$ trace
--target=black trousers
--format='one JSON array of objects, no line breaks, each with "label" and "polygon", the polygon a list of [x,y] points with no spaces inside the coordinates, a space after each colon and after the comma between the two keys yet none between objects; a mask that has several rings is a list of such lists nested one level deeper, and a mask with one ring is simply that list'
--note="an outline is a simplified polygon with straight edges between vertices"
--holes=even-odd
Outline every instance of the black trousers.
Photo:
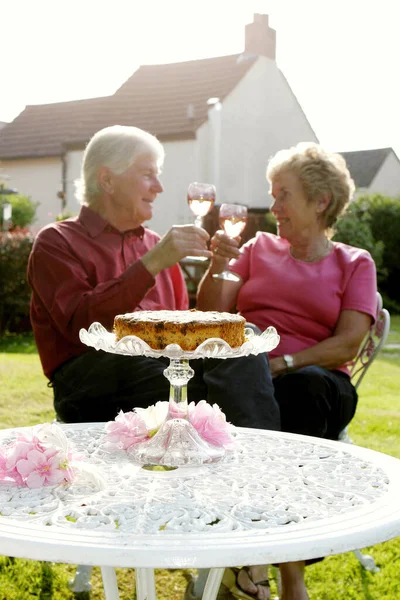
[{"label": "black trousers", "polygon": [[[328,439],[337,440],[340,433],[350,422],[355,413],[357,404],[357,393],[348,376],[340,371],[330,371],[318,366],[308,366],[278,377],[274,379],[275,396],[280,408],[282,430],[287,432],[296,433]],[[304,561],[309,565],[322,561],[322,557]]]},{"label": "black trousers", "polygon": [[340,371],[330,371],[318,366],[308,366],[278,377],[273,380],[274,384],[275,397],[279,405],[281,418],[281,427],[283,431],[336,440],[341,432],[351,420],[355,413],[357,404],[357,393],[348,376]]},{"label": "black trousers", "polygon": [[[63,364],[54,374],[52,381],[54,392],[54,407],[59,418],[64,422],[96,422],[113,420],[121,409],[125,412],[137,407],[146,407],[162,400],[167,401],[169,397],[169,383],[163,373],[169,363],[169,359],[157,359],[139,356],[133,357],[91,350]],[[188,384],[188,402],[204,399],[212,404],[216,402],[225,414],[228,421],[237,426],[252,427],[276,430],[280,429],[279,409],[274,396],[274,390],[267,353],[234,359],[205,359],[189,361],[195,374]]]},{"label": "black trousers", "polygon": [[[339,371],[329,371],[321,367],[311,366],[271,379],[267,354],[236,359],[209,359],[190,361],[196,375],[188,383],[188,401],[205,399],[210,403],[217,403],[232,423],[239,426],[279,430],[337,440],[340,431],[351,421],[357,407],[357,394],[347,375]],[[114,419],[120,410],[128,411],[136,406],[146,407],[160,400],[169,400],[169,383],[163,373],[169,363],[168,359],[158,359],[117,355],[93,350],[64,363],[55,373],[52,382],[54,389],[54,404],[57,415],[64,422],[108,421]]]}]

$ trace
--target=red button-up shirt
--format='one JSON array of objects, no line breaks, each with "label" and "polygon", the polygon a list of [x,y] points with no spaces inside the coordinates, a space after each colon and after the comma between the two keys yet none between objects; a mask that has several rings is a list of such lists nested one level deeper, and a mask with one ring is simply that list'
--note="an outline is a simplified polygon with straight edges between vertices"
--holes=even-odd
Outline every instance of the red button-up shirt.
[{"label": "red button-up shirt", "polygon": [[139,259],[161,239],[154,231],[141,227],[121,233],[89,208],[83,206],[78,217],[49,225],[40,231],[35,240],[28,264],[28,279],[32,292],[30,316],[37,346],[45,375],[50,379],[53,371],[65,361],[90,349],[79,341],[79,330],[97,321],[111,331],[115,315],[136,310],[183,310],[188,308],[188,297],[184,278],[179,265],[163,270],[154,278]]}]

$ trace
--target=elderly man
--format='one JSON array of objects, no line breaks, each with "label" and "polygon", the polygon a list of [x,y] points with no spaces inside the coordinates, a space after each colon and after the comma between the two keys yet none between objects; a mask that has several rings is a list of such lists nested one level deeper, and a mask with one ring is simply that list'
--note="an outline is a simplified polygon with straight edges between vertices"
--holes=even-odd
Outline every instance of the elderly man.
[{"label": "elderly man", "polygon": [[[120,410],[127,411],[136,406],[145,407],[168,397],[169,384],[163,374],[167,362],[162,359],[123,356],[94,350],[79,342],[79,331],[97,320],[110,330],[115,315],[136,310],[181,310],[188,308],[187,292],[179,261],[187,255],[210,257],[210,252],[207,248],[208,232],[194,225],[173,226],[163,238],[142,225],[152,217],[154,201],[163,190],[159,177],[164,155],[162,144],[152,135],[135,127],[114,126],[103,129],[93,136],[84,153],[80,186],[81,210],[79,216],[44,227],[36,238],[28,266],[29,282],[32,288],[31,321],[44,372],[54,389],[54,405],[59,418],[66,422],[106,421],[114,418]],[[279,413],[273,394],[273,387],[266,355],[240,358],[240,369],[235,359],[192,361],[195,375],[189,383],[189,399],[197,401],[204,398],[219,405],[230,421],[238,425],[279,429]]]}]

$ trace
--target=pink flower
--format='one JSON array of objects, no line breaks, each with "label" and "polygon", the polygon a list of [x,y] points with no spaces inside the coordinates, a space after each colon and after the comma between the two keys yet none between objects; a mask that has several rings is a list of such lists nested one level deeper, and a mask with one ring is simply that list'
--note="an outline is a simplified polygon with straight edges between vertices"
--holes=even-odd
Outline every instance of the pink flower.
[{"label": "pink flower", "polygon": [[15,466],[17,470],[24,480],[26,485],[31,488],[37,488],[46,485],[56,485],[68,479],[68,475],[67,464],[60,452],[52,448],[41,452],[37,449],[33,449],[28,452],[26,459],[20,459]]},{"label": "pink flower", "polygon": [[0,450],[0,482],[10,485],[26,485],[30,487],[39,487],[43,485],[53,485],[71,481],[73,477],[73,471],[69,463],[68,440],[59,426],[55,424],[45,424],[34,428],[29,435],[19,433],[15,441]]},{"label": "pink flower", "polygon": [[[121,411],[114,420],[106,423],[106,441],[125,451],[135,444],[144,441],[155,435],[167,417],[172,418],[185,418],[185,411],[181,411],[178,403],[158,402],[146,409],[136,408],[132,411],[125,413]],[[225,416],[216,403],[212,406],[203,400],[196,405],[192,402],[188,407],[188,419],[205,441],[217,446],[222,446],[228,449],[233,449],[233,439],[230,432],[230,427],[226,420]]]},{"label": "pink flower", "polygon": [[16,470],[17,469],[12,469],[8,470],[6,463],[6,457],[0,454],[0,482],[10,485],[22,485],[23,483],[22,478]]},{"label": "pink flower", "polygon": [[132,411],[125,413],[121,410],[113,422],[112,420],[106,424],[106,432],[107,430],[106,440],[114,444],[125,450],[137,443],[148,439],[148,431],[144,421],[136,412]]},{"label": "pink flower", "polygon": [[22,434],[18,434],[17,439],[14,443],[10,445],[7,451],[6,456],[6,465],[7,469],[11,471],[15,468],[18,461],[26,458],[29,451],[36,449],[42,453],[45,449],[45,448],[34,434],[31,439],[26,437]]},{"label": "pink flower", "polygon": [[202,400],[196,404],[192,401],[188,407],[188,414],[189,420],[203,439],[216,446],[222,446],[228,449],[233,449],[233,439],[229,430],[229,423],[226,422],[226,417],[217,404],[211,405],[204,400]]}]

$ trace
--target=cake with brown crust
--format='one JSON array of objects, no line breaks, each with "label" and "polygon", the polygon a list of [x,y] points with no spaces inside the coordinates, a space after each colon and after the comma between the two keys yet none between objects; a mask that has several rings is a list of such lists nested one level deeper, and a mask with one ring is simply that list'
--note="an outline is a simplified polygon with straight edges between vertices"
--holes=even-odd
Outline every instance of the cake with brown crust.
[{"label": "cake with brown crust", "polygon": [[241,346],[245,341],[244,329],[245,320],[242,316],[225,312],[189,310],[161,310],[159,311],[139,311],[115,316],[113,329],[118,341],[126,336],[133,335],[143,340],[153,349],[161,350],[170,344],[176,343],[185,351],[193,351],[203,342],[210,338],[221,338],[233,348]]}]

